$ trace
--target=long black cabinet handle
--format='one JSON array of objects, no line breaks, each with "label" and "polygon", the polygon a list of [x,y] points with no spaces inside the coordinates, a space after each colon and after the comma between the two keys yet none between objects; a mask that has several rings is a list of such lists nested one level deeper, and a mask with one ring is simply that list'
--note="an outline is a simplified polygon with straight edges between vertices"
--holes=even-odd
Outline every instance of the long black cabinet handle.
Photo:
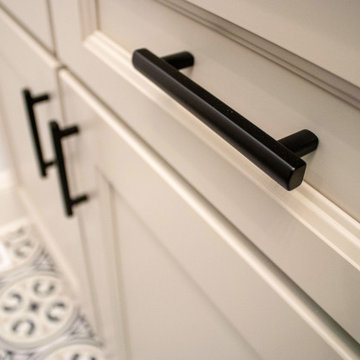
[{"label": "long black cabinet handle", "polygon": [[318,137],[309,130],[302,130],[277,141],[203,88],[177,70],[194,65],[194,56],[188,52],[182,52],[160,58],[146,49],[139,49],[133,52],[132,60],[134,67],[151,80],[211,128],[283,187],[288,190],[292,190],[301,184],[305,172],[306,164],[300,157],[314,151],[318,145]]},{"label": "long black cabinet handle", "polygon": [[73,207],[78,204],[87,200],[88,196],[84,194],[76,197],[71,197],[69,187],[62,146],[62,139],[68,136],[79,133],[79,128],[76,126],[72,126],[61,129],[56,121],[51,121],[49,124],[52,137],[55,155],[56,157],[55,162],[58,168],[59,180],[63,197],[66,216],[73,216]]},{"label": "long black cabinet handle", "polygon": [[22,90],[22,94],[26,108],[27,116],[32,135],[35,152],[37,157],[40,175],[42,177],[47,177],[47,168],[53,165],[55,161],[46,161],[44,158],[41,145],[34,109],[34,105],[41,102],[48,101],[51,97],[46,93],[35,96],[32,95],[29,89],[26,88]]}]

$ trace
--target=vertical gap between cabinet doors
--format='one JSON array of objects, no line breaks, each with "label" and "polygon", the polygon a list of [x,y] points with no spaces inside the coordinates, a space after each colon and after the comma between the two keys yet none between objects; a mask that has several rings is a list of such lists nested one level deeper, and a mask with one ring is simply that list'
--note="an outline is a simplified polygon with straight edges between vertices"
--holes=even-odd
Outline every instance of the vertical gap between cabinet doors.
[{"label": "vertical gap between cabinet doors", "polygon": [[[93,278],[93,270],[91,266],[90,259],[90,253],[89,248],[90,244],[88,244],[85,228],[84,221],[85,216],[82,216],[81,209],[79,211],[76,215],[77,220],[79,227],[80,232],[81,246],[83,250],[84,254],[84,258],[89,286],[90,286],[91,299],[89,301],[92,307],[95,324],[91,324],[96,327],[95,330],[96,334],[98,332],[97,329],[101,328],[100,325],[101,324],[98,313],[97,309],[99,308],[99,303],[97,295],[95,291],[95,284]],[[74,176],[74,188],[76,189],[80,188],[77,185],[76,177]],[[76,174],[73,171],[72,173],[74,175]]]},{"label": "vertical gap between cabinet doors", "polygon": [[46,0],[47,5],[48,21],[49,19],[50,34],[51,40],[53,44],[53,52],[54,57],[58,58],[58,52],[56,39],[55,32],[54,15],[53,17],[52,9],[51,5],[50,0]]},{"label": "vertical gap between cabinet doors", "polygon": [[[81,247],[82,251],[84,255],[85,269],[86,271],[88,284],[90,288],[91,299],[89,299],[88,303],[91,309],[91,314],[93,318],[95,323],[91,325],[95,328],[95,332],[99,325],[99,320],[96,309],[97,309],[98,303],[95,291],[95,285],[93,280],[91,263],[90,262],[90,255],[89,248],[90,244],[88,243],[86,234],[84,221],[86,217],[82,213],[85,209],[80,208],[76,210],[74,218],[75,218],[78,225],[80,235]],[[69,141],[69,143],[63,143],[65,154],[68,154],[69,160],[66,164],[69,174],[70,189],[74,189],[71,191],[74,193],[81,191],[80,181],[75,170],[75,165],[72,161],[72,155],[76,153],[76,143]],[[63,122],[64,126],[69,126],[68,118],[66,114],[63,102],[61,101]],[[61,88],[59,86],[61,97]]]},{"label": "vertical gap between cabinet doors", "polygon": [[120,321],[117,322],[118,326],[118,331],[123,334],[123,340],[124,350],[123,352],[124,360],[131,360],[133,357],[131,352],[129,328],[129,324],[127,316],[127,307],[124,290],[123,271],[122,263],[119,254],[120,254],[119,237],[119,229],[115,218],[116,210],[116,206],[115,202],[116,196],[116,189],[102,177],[103,189],[106,185],[106,200],[107,204],[103,204],[102,211],[104,223],[109,222],[106,227],[108,231],[103,235],[106,235],[110,242],[114,251],[112,252],[108,251],[108,254],[113,254],[115,275],[115,283],[116,299],[120,309]]},{"label": "vertical gap between cabinet doors", "polygon": [[[97,296],[96,296],[92,274],[91,264],[89,262],[90,256],[84,222],[83,224],[82,208],[79,208],[74,217],[77,223],[80,235],[81,244],[81,248],[84,255],[85,268],[87,276],[87,279],[90,290],[91,299],[88,300],[88,304],[90,305],[92,317],[95,323],[91,324],[95,329],[99,328],[99,318],[96,310],[98,306]],[[64,99],[66,98],[65,91],[61,83],[60,76],[60,72],[63,67],[57,68],[55,79],[58,91],[59,102],[61,119],[58,119],[64,127],[71,125],[71,121],[67,120],[71,117],[67,113]],[[79,183],[79,179],[73,165],[72,156],[68,156],[70,161],[67,161],[66,166],[69,173],[69,177],[70,187],[74,193],[77,191],[81,191],[81,187]],[[76,153],[76,144],[73,140],[63,144],[65,154],[72,155]]]}]

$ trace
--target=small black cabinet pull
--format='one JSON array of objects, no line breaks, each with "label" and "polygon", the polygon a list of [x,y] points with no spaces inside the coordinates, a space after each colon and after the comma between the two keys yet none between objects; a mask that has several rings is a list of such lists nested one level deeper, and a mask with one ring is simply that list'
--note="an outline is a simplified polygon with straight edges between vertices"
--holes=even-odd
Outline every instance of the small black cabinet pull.
[{"label": "small black cabinet pull", "polygon": [[88,195],[82,195],[74,197],[71,197],[68,182],[64,159],[64,156],[62,146],[62,139],[68,136],[79,133],[79,128],[76,126],[72,126],[61,129],[56,121],[51,121],[49,124],[52,137],[55,155],[55,162],[58,168],[59,180],[63,197],[66,215],[70,217],[73,215],[73,206],[85,201],[88,199]]},{"label": "small black cabinet pull", "polygon": [[134,67],[151,80],[201,120],[282,186],[288,190],[292,190],[301,184],[305,172],[306,164],[300,157],[314,151],[318,145],[318,137],[309,130],[302,130],[277,141],[203,88],[177,70],[194,65],[193,55],[187,51],[160,58],[146,49],[138,49],[133,54],[132,60]]},{"label": "small black cabinet pull", "polygon": [[53,165],[55,161],[46,161],[43,156],[39,134],[34,109],[34,105],[41,102],[48,101],[51,97],[46,93],[35,96],[32,95],[30,90],[26,88],[22,90],[23,100],[24,98],[25,105],[27,112],[27,116],[30,128],[32,133],[33,143],[38,162],[39,170],[41,177],[47,177],[47,168]]}]

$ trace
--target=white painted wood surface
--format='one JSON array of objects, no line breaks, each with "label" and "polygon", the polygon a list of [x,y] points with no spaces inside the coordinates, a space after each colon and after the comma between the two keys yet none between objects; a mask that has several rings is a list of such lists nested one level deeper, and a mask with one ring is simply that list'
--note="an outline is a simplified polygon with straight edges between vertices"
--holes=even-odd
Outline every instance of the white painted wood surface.
[{"label": "white painted wood surface", "polygon": [[22,187],[31,209],[30,213],[37,212],[43,227],[47,228],[50,235],[44,238],[52,240],[48,245],[57,258],[62,270],[68,272],[80,299],[83,301],[90,316],[93,316],[91,308],[91,294],[89,289],[85,256],[82,246],[78,222],[74,219],[67,219],[64,214],[63,203],[55,167],[49,169],[47,178],[41,178],[38,169],[37,159],[34,151],[32,134],[29,126],[21,91],[26,87],[30,88],[33,94],[37,95],[45,92],[49,93],[51,100],[34,106],[45,160],[53,160],[53,154],[48,125],[49,119],[56,119],[63,125],[57,86],[57,76],[56,71],[61,65],[52,57],[4,13],[0,10],[0,41],[2,45],[0,55],[0,93],[2,117],[16,173],[18,187]]},{"label": "white painted wood surface", "polygon": [[[6,154],[5,147],[5,141],[3,138],[3,136],[1,136],[0,141],[0,173],[2,173],[8,170],[10,165],[9,166],[9,162],[7,158],[8,155]],[[0,133],[3,134],[3,132]]]},{"label": "white painted wood surface", "polygon": [[[3,183],[0,179],[0,184],[5,183],[5,178],[10,176],[5,174],[11,172],[11,161],[9,158],[9,151],[7,141],[4,130],[3,126],[3,122],[1,119],[1,109],[0,112],[0,178],[4,179]],[[2,185],[0,185],[1,189]]]},{"label": "white painted wood surface", "polygon": [[[360,342],[360,311],[358,305],[360,301],[360,256],[359,237],[360,193],[356,191],[360,178],[359,162],[354,161],[359,157],[359,111],[353,107],[258,55],[158,5],[159,12],[149,12],[154,3],[124,2],[127,6],[120,15],[120,2],[107,10],[107,17],[124,16],[124,33],[120,32],[122,21],[108,22],[107,34],[101,31],[107,27],[103,23],[96,27],[90,7],[76,9],[72,3],[65,1],[61,7],[53,3],[56,10],[55,25],[61,56],[98,96],[118,114],[166,160],[292,279],[356,339]],[[146,36],[142,43],[162,55],[168,52],[186,49],[195,51],[196,63],[192,69],[186,70],[187,74],[227,102],[276,138],[280,138],[302,128],[310,128],[320,137],[320,145],[316,152],[306,157],[308,168],[304,184],[293,192],[287,193],[177,103],[132,68],[129,51],[122,49],[121,38],[136,39],[138,47],[145,31],[148,35],[155,27],[160,37],[163,20],[169,25],[167,35],[158,41],[156,36]],[[143,24],[129,29],[130,22],[139,15],[152,14],[152,20]],[[146,5],[142,12],[130,12],[139,3]],[[68,27],[60,26],[67,20]]]},{"label": "white painted wood surface", "polygon": [[338,0],[319,0],[315,1],[307,0],[294,0],[290,2],[285,0],[270,1],[262,0],[226,0],[221,2],[214,0],[188,0],[189,2],[226,19],[306,59],[335,74],[353,84],[360,87],[360,73],[357,60],[360,55],[360,47],[358,39],[360,27],[357,15],[360,11],[360,3],[355,0],[350,0],[345,2]]},{"label": "white painted wood surface", "polygon": [[[60,3],[53,0],[55,33],[60,57],[111,107],[126,119],[145,138],[156,147],[154,141],[146,131],[147,119],[135,121],[128,116],[134,96],[126,96],[128,82],[133,87],[149,94],[166,111],[181,119],[188,117],[182,110],[174,110],[173,102],[168,96],[148,85],[148,81],[134,70],[130,62],[131,52],[138,47],[147,47],[160,56],[183,50],[191,51],[195,57],[195,65],[184,72],[190,77],[274,137],[281,138],[306,127],[318,135],[321,144],[316,152],[306,157],[308,165],[305,181],[355,218],[360,219],[360,194],[353,192],[360,182],[360,164],[353,160],[359,157],[359,147],[357,135],[360,131],[359,111],[345,102],[254,52],[159,3],[144,0],[128,1],[101,0],[98,7],[92,6],[92,2],[81,2],[79,8],[74,2],[66,0]],[[191,128],[196,128],[198,120],[193,117]],[[267,182],[265,174],[263,182]]]},{"label": "white painted wood surface", "polygon": [[[81,130],[81,138],[74,162],[78,186],[93,195],[88,205],[100,208],[96,211],[87,213],[85,205],[78,213],[84,227],[95,228],[94,223],[100,220],[103,234],[87,239],[90,248],[98,250],[90,256],[93,270],[103,272],[103,255],[111,265],[106,268],[116,280],[116,285],[109,289],[119,308],[108,307],[109,301],[104,293],[98,295],[97,300],[101,315],[109,311],[118,327],[122,323],[120,335],[114,337],[127,345],[125,358],[142,359],[183,359],[256,358],[244,340],[264,359],[360,359],[359,346],[317,305],[271,262],[225,218],[131,130],[102,105],[66,70],[62,70],[60,74],[66,117],[77,120]],[[107,190],[108,196],[95,188],[96,177]],[[108,202],[107,210],[100,217],[101,203]]]},{"label": "white painted wood surface", "polygon": [[18,195],[16,187],[10,187],[5,189],[0,187],[0,225],[3,229],[9,224],[17,223],[20,221],[26,221],[26,215],[20,199]]},{"label": "white painted wood surface", "polygon": [[19,0],[0,0],[0,5],[10,13],[22,25],[35,37],[52,52],[54,52],[55,48],[52,35],[51,18],[49,4],[47,0],[33,0],[29,1]]},{"label": "white painted wood surface", "polygon": [[224,36],[244,46],[277,64],[287,69],[293,73],[320,87],[358,108],[360,108],[360,88],[352,84],[336,74],[325,69],[320,65],[311,62],[284,47],[278,45],[246,29],[240,25],[237,25],[221,16],[209,11],[190,2],[181,0],[157,0],[183,14]]},{"label": "white painted wood surface", "polygon": [[[2,108],[23,198],[28,210],[52,240],[53,250],[78,278],[73,280],[89,312],[96,307],[93,319],[101,330],[111,359],[289,359],[360,359],[360,225],[360,193],[356,190],[360,182],[359,141],[359,121],[357,53],[355,12],[333,0],[322,14],[324,2],[295,2],[290,6],[281,0],[270,4],[257,0],[249,2],[191,0],[187,5],[181,0],[63,1],[50,0],[60,63],[52,57],[5,14],[0,13],[0,63]],[[316,152],[306,157],[308,167],[304,185],[288,194],[177,103],[132,68],[130,52],[139,47],[147,47],[160,56],[187,49],[195,55],[195,66],[185,73],[277,139],[303,128],[309,128],[320,137],[320,146]],[[46,158],[53,157],[46,121],[56,117],[63,125],[80,125],[80,135],[66,141],[66,157],[72,193],[89,193],[90,201],[76,207],[76,216],[71,221],[63,218],[62,202],[53,168],[46,183],[39,180],[23,109],[17,94],[22,87],[31,83],[33,92],[51,91],[52,102],[38,107],[37,112]],[[39,29],[44,27],[45,1],[28,11],[17,1],[2,0],[17,19],[36,37]],[[55,74],[63,63],[103,101],[103,105],[66,71],[61,71],[60,88],[65,122],[62,118]],[[242,33],[248,32],[246,39],[233,38],[227,27],[230,22]],[[288,67],[291,56],[303,57],[301,72],[297,71],[295,62]],[[257,34],[262,43],[261,52],[251,43],[251,34]],[[340,29],[332,26],[345,17],[349,26]],[[38,35],[39,40],[53,52],[52,45]],[[267,47],[277,50],[268,56]]]}]

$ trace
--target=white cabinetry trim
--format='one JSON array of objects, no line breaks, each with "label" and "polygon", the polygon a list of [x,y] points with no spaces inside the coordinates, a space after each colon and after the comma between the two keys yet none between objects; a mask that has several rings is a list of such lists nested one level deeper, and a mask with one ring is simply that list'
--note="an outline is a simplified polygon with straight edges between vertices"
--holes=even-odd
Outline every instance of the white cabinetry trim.
[{"label": "white cabinetry trim", "polygon": [[[313,63],[255,34],[224,19],[216,15],[194,5],[182,0],[155,0],[182,14],[228,38],[242,45],[277,64],[298,75],[352,105],[360,109],[360,88],[337,75],[328,71]],[[81,25],[83,40],[95,33],[99,28],[97,13],[98,9],[95,0],[79,0],[79,4],[81,17]]]},{"label": "white cabinetry trim", "polygon": [[248,48],[298,75],[340,98],[358,108],[360,108],[360,89],[355,85],[335,74],[330,72],[311,62],[251,32],[228,21],[216,15],[187,2],[182,0],[156,0],[162,3],[221,34],[222,35]]}]

